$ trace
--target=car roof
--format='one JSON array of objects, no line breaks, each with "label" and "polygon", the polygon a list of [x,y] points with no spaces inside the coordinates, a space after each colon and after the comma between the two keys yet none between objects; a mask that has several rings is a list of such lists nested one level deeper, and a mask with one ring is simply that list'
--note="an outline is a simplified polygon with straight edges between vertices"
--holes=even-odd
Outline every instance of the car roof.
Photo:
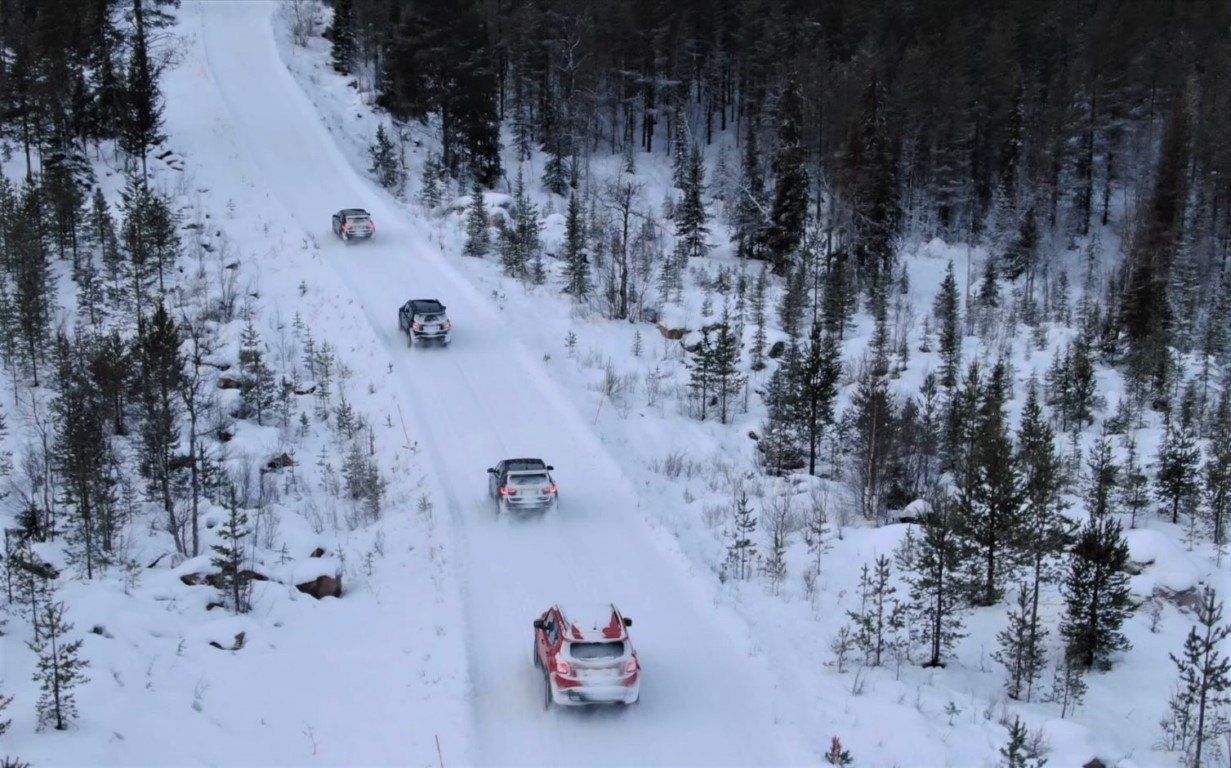
[{"label": "car roof", "polygon": [[506,459],[501,462],[504,470],[512,472],[526,470],[533,470],[542,471],[547,469],[546,462],[538,458],[514,458],[512,459]]},{"label": "car roof", "polygon": [[352,208],[350,209],[342,209],[338,212],[345,216],[370,216],[369,212],[366,209]]},{"label": "car roof", "polygon": [[415,312],[438,313],[445,311],[445,306],[436,299],[411,299],[408,303]]},{"label": "car roof", "polygon": [[565,606],[561,605],[556,606],[568,626],[570,641],[593,641],[598,642],[627,639],[627,631],[624,625],[622,616],[612,603],[600,603],[592,605],[581,604]]}]

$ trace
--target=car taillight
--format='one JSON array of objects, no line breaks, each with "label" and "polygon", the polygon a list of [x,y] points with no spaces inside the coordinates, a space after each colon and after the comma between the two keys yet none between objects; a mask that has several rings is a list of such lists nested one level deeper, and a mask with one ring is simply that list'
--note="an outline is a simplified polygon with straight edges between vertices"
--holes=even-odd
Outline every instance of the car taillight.
[{"label": "car taillight", "polygon": [[512,488],[502,487],[499,492],[503,495],[517,495],[518,491]]},{"label": "car taillight", "polygon": [[349,224],[345,224],[342,226],[342,230],[348,232],[352,230],[352,226]]},{"label": "car taillight", "polygon": [[374,223],[370,223],[372,224],[369,224],[369,229],[371,232],[375,232],[376,230]]},{"label": "car taillight", "polygon": [[623,671],[626,674],[632,674],[638,671],[639,667],[637,659],[633,658],[624,666]]},{"label": "car taillight", "polygon": [[562,661],[557,661],[555,667],[555,671],[557,674],[570,677],[573,676],[573,668],[568,662]]},{"label": "car taillight", "polygon": [[542,493],[547,494],[554,494],[558,493],[556,484],[553,484],[542,490]]},{"label": "car taillight", "polygon": [[415,330],[420,330],[421,327],[419,322],[415,321],[413,322],[412,323],[412,329]]},{"label": "car taillight", "polygon": [[451,321],[446,320],[443,327],[446,331],[450,331],[452,326],[451,325]]}]

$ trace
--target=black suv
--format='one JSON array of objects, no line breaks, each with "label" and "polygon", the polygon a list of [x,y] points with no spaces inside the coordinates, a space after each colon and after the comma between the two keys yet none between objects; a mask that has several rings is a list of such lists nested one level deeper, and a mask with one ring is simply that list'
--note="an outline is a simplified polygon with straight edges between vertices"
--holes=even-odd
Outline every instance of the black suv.
[{"label": "black suv", "polygon": [[503,460],[487,470],[489,477],[489,494],[497,503],[499,510],[528,509],[543,511],[554,507],[558,500],[558,489],[551,472],[554,468],[538,458],[516,458]]},{"label": "black suv", "polygon": [[415,342],[438,341],[445,345],[449,344],[451,337],[451,323],[447,316],[445,306],[435,299],[417,299],[407,301],[398,312],[399,328],[408,336],[408,345],[413,346]]}]

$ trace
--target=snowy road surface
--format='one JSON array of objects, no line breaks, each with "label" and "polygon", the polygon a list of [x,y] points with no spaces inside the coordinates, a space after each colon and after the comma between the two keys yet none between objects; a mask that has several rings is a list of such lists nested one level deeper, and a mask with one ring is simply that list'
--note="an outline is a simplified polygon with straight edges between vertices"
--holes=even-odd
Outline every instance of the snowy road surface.
[{"label": "snowy road surface", "polygon": [[[245,178],[272,209],[321,241],[321,261],[305,256],[304,273],[319,276],[362,307],[371,327],[353,343],[377,348],[381,366],[391,365],[404,386],[398,395],[412,434],[428,455],[441,509],[450,519],[465,606],[475,739],[467,752],[482,765],[782,765],[788,763],[771,720],[768,686],[712,617],[713,607],[660,534],[649,529],[631,486],[589,428],[520,345],[498,310],[435,252],[410,213],[381,192],[351,166],[280,59],[272,26],[277,2],[201,2],[183,7],[205,53],[201,92],[190,95],[219,139],[217,157],[201,156],[210,145],[194,146],[191,161],[207,179],[226,173]],[[555,602],[613,601],[634,621],[633,636],[645,668],[640,705],[626,710],[543,710],[541,677],[531,664],[531,622],[546,605]],[[540,456],[555,465],[562,507],[544,519],[499,520],[487,495],[485,469],[504,456]],[[396,308],[410,297],[435,297],[447,304],[455,329],[451,348],[408,349],[396,325]],[[369,208],[379,229],[374,241],[347,246],[330,235],[330,213],[350,205]],[[414,723],[389,722],[390,739]],[[313,317],[310,322],[327,329],[330,317]]]}]

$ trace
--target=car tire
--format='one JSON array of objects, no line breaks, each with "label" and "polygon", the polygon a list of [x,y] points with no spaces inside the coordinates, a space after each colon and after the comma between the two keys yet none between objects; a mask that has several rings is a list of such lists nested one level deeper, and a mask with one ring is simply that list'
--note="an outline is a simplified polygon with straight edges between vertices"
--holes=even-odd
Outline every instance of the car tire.
[{"label": "car tire", "polygon": [[550,683],[550,678],[548,675],[544,675],[544,710],[550,709],[552,703],[552,695]]},{"label": "car tire", "polygon": [[537,651],[537,641],[532,646],[532,662],[535,668],[541,668],[541,662],[538,656]]}]

